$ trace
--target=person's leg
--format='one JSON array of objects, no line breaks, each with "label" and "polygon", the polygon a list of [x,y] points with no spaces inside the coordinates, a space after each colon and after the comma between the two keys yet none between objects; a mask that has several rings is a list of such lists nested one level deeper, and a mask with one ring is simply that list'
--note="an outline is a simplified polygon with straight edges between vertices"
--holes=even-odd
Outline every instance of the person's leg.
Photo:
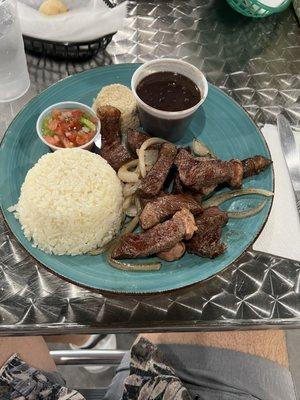
[{"label": "person's leg", "polygon": [[161,333],[143,334],[142,336],[155,344],[188,344],[209,347],[214,347],[233,350],[265,358],[278,363],[288,368],[288,357],[285,336],[285,332],[278,330],[268,330],[266,331],[240,331],[218,332],[188,333]]},{"label": "person's leg", "polygon": [[5,364],[9,357],[16,353],[18,354],[20,358],[28,364],[37,369],[49,372],[56,371],[56,366],[54,362],[49,353],[48,347],[42,337],[4,337],[0,339],[0,367]]},{"label": "person's leg", "polygon": [[[150,342],[158,346],[158,350],[163,358],[163,362],[172,367],[183,384],[193,397],[197,397],[205,399],[246,399],[254,398],[278,400],[285,399],[296,400],[292,379],[288,368],[288,358],[284,331],[230,331],[228,332],[180,333],[163,333],[141,334],[137,339],[131,353],[127,353],[121,364],[115,377],[106,395],[105,400],[116,400],[120,398],[124,389],[124,383],[128,378],[130,384],[130,361],[133,360],[134,371],[140,368],[152,371],[156,361],[161,358],[154,354],[149,354]],[[138,375],[143,376],[142,372]]]},{"label": "person's leg", "polygon": [[75,390],[66,387],[66,383],[56,369],[56,365],[50,355],[47,345],[42,337],[6,337],[0,339],[0,398],[10,399],[14,398],[31,399],[43,398],[60,399],[71,399],[84,400],[83,396]]}]

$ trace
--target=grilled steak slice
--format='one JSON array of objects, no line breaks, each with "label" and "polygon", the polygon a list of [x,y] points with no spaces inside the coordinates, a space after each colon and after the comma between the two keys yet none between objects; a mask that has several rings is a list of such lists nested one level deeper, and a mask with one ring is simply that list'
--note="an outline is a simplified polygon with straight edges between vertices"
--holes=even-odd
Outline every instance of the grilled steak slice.
[{"label": "grilled steak slice", "polygon": [[[202,201],[203,195],[203,190],[197,191],[190,190],[190,189],[184,186],[180,180],[179,174],[177,170],[175,176],[172,190],[172,194],[187,194],[191,196],[199,203],[203,202]],[[212,190],[214,190],[215,187],[214,186]]]},{"label": "grilled steak slice", "polygon": [[113,249],[112,257],[117,259],[124,258],[135,258],[141,256],[147,256],[163,252],[170,249],[183,240],[191,238],[196,229],[197,229],[193,215],[187,209],[183,209],[175,214],[172,219],[157,225],[153,228],[148,230],[145,232],[137,234],[130,233],[125,235],[120,238],[120,242],[114,250]]},{"label": "grilled steak slice", "polygon": [[123,165],[133,159],[127,150],[121,143],[120,121],[121,113],[117,108],[110,106],[102,106],[97,109],[97,114],[101,122],[101,145],[100,154],[116,171]]},{"label": "grilled steak slice", "polygon": [[166,261],[174,261],[179,259],[184,255],[185,251],[185,244],[182,242],[178,242],[180,243],[175,244],[175,246],[168,250],[158,253],[157,256],[162,259]]},{"label": "grilled steak slice", "polygon": [[198,229],[194,235],[191,240],[186,243],[186,248],[189,253],[194,253],[202,257],[214,258],[224,253],[226,249],[226,245],[220,241],[222,232],[222,227],[225,226],[228,221],[227,213],[221,210],[217,207],[211,207],[204,210],[203,213],[196,218],[196,222]]},{"label": "grilled steak slice", "polygon": [[139,190],[140,194],[145,197],[152,197],[157,195],[161,191],[163,186],[170,171],[177,153],[177,150],[174,144],[168,143],[164,143],[161,147],[157,161],[145,177],[141,180],[141,184]]},{"label": "grilled steak slice", "polygon": [[109,145],[116,142],[116,141],[120,142],[121,138],[120,123],[121,112],[116,108],[112,106],[106,105],[108,106],[102,106],[98,108],[96,112],[99,119],[101,123],[101,138],[102,144]]},{"label": "grilled steak slice", "polygon": [[177,166],[181,182],[190,189],[194,190],[198,192],[202,190],[203,194],[207,194],[207,190],[203,190],[203,188],[208,188],[210,192],[212,187],[214,187],[222,183],[227,183],[231,186],[236,188],[241,186],[243,174],[243,168],[241,162],[238,160],[225,161],[203,157],[194,157],[184,149],[180,149],[175,160],[175,165]]},{"label": "grilled steak slice", "polygon": [[183,194],[166,194],[164,195],[153,199],[146,204],[140,216],[140,223],[141,227],[145,230],[150,228],[165,220],[183,208],[187,209],[194,214],[201,211],[201,207],[199,203],[191,196]]},{"label": "grilled steak slice", "polygon": [[231,178],[226,182],[233,188],[239,188],[242,186],[243,174],[244,170],[243,169],[242,161],[235,159],[229,161],[231,170]]},{"label": "grilled steak slice", "polygon": [[258,174],[269,166],[272,162],[272,161],[262,156],[257,155],[253,157],[242,160],[243,170],[243,178],[244,178]]},{"label": "grilled steak slice", "polygon": [[121,167],[123,165],[132,160],[132,158],[128,152],[121,143],[115,143],[108,145],[102,145],[100,150],[99,152],[102,157],[106,160],[115,171],[118,171]]},{"label": "grilled steak slice", "polygon": [[[143,209],[146,205],[148,203],[152,201],[153,201],[153,197],[140,197],[139,200],[140,200],[141,208]],[[159,197],[167,195],[167,193],[163,191],[161,191],[156,197],[156,198]]]},{"label": "grilled steak slice", "polygon": [[[127,138],[127,143],[129,147],[130,150],[135,154],[136,154],[136,152],[147,139],[151,138],[151,136],[145,133],[136,130],[130,129],[129,128],[126,134]],[[149,149],[159,149],[161,145],[162,144],[154,144],[156,145],[149,146],[148,150]]]}]

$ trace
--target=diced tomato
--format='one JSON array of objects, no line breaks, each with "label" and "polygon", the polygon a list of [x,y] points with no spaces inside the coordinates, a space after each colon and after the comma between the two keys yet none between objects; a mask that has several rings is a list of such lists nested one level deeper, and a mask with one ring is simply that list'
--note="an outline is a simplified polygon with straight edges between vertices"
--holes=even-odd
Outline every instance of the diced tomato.
[{"label": "diced tomato", "polygon": [[86,135],[84,134],[77,134],[76,141],[76,143],[80,146],[85,144],[86,143],[87,143],[86,139]]},{"label": "diced tomato", "polygon": [[82,117],[84,114],[85,113],[78,109],[74,109],[76,110],[72,110],[71,113],[74,118],[78,118],[78,119]]},{"label": "diced tomato", "polygon": [[95,135],[95,133],[93,132],[89,133],[87,133],[86,136],[86,143],[87,143],[92,140],[92,139]]},{"label": "diced tomato", "polygon": [[56,108],[52,109],[51,114],[53,118],[59,117],[61,114],[61,110],[59,109],[54,109]]},{"label": "diced tomato", "polygon": [[75,130],[79,131],[81,128],[82,127],[80,122],[77,120],[71,120],[69,124],[70,131],[71,130]]},{"label": "diced tomato", "polygon": [[64,121],[59,122],[58,126],[59,128],[63,133],[69,130],[69,123],[64,120]]},{"label": "diced tomato", "polygon": [[72,133],[70,134],[69,134],[68,138],[71,142],[76,143],[77,134],[73,133]]},{"label": "diced tomato", "polygon": [[54,145],[54,140],[52,136],[45,135],[44,138],[49,144]]},{"label": "diced tomato", "polygon": [[50,144],[58,147],[61,147],[61,142],[57,135],[53,136],[48,136],[47,134],[45,137],[44,135],[44,139]]},{"label": "diced tomato", "polygon": [[58,126],[55,131],[56,134],[61,137],[64,137],[64,133],[63,129],[59,126]]}]

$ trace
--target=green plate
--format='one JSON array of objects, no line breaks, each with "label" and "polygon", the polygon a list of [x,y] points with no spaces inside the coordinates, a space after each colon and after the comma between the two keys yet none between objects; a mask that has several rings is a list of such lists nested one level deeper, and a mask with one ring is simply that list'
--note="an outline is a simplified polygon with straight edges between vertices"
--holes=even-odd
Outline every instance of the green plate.
[{"label": "green plate", "polygon": [[[7,209],[18,201],[21,186],[27,172],[49,148],[40,141],[35,130],[36,121],[40,113],[51,104],[62,101],[77,101],[90,105],[98,92],[103,86],[118,82],[130,87],[131,77],[138,65],[134,64],[125,64],[99,68],[78,74],[58,82],[30,101],[22,111],[18,114],[9,127],[1,144],[0,162],[1,204],[4,216],[13,233],[30,254],[42,264],[57,274],[79,284],[92,288],[115,292],[138,293],[161,292],[186,286],[206,279],[221,271],[239,257],[255,239],[266,222],[271,206],[271,199],[259,214],[243,220],[231,219],[223,231],[223,237],[228,247],[226,253],[213,260],[203,258],[187,254],[178,261],[170,263],[164,262],[160,271],[154,272],[126,272],[115,269],[106,263],[104,256],[56,256],[47,254],[32,246],[24,236],[20,224]],[[199,136],[216,154],[219,158],[226,159],[237,158],[241,159],[258,154],[270,157],[268,148],[259,130],[241,107],[216,87],[209,85],[208,97],[193,119],[182,145],[190,143],[194,135]],[[259,175],[245,180],[244,187],[252,187],[273,190],[273,170],[270,168]],[[247,196],[224,203],[224,209],[241,210],[257,205],[261,198],[257,196]]]}]

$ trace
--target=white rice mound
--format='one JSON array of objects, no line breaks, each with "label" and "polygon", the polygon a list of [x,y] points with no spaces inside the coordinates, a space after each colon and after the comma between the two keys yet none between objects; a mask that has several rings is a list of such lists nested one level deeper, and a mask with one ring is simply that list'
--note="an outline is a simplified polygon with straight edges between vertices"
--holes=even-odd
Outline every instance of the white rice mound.
[{"label": "white rice mound", "polygon": [[96,113],[98,107],[108,105],[115,107],[119,109],[121,113],[121,117],[120,121],[121,125],[121,132],[124,133],[130,128],[134,129],[138,129],[140,125],[138,117],[137,104],[131,90],[127,87],[121,84],[112,84],[102,88],[95,99],[92,107]]},{"label": "white rice mound", "polygon": [[45,252],[60,255],[77,255],[105,245],[120,229],[123,198],[121,182],[112,168],[103,158],[86,150],[78,149],[65,149],[43,155],[38,161],[28,172],[22,186],[18,204],[12,208],[20,222],[25,235],[33,244]]}]

